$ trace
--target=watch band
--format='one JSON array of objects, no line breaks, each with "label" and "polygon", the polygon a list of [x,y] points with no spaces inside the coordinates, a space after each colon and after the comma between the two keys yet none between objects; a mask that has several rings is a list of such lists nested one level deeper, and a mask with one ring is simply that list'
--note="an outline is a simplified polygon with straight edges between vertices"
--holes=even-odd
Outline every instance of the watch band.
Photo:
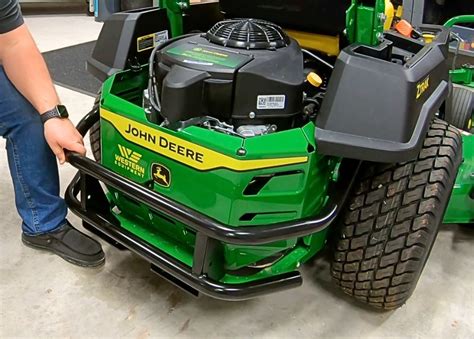
[{"label": "watch band", "polygon": [[48,111],[42,114],[41,115],[41,120],[43,124],[47,121],[53,118],[66,118],[68,117],[68,113],[66,108],[64,107],[66,106],[59,105]]},{"label": "watch band", "polygon": [[42,114],[41,115],[41,120],[43,124],[47,121],[53,118],[59,118],[61,117],[58,111],[55,106],[55,108]]}]

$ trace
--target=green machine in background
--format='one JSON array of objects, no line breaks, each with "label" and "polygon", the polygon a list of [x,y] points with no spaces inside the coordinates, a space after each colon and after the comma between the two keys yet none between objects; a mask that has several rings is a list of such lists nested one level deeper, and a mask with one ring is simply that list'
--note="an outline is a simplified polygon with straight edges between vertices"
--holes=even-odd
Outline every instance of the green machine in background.
[{"label": "green machine in background", "polygon": [[474,16],[474,2],[468,2],[461,0],[442,1],[426,0],[421,1],[406,0],[398,2],[403,4],[403,18],[410,22],[414,26],[418,26],[423,23],[436,24],[444,24],[445,27],[452,29],[453,37],[460,42],[453,41],[450,46],[450,54],[449,61],[453,64],[451,72],[451,80],[454,85],[447,102],[445,113],[445,119],[455,126],[472,132],[472,124],[474,101],[474,89],[473,75],[474,53],[474,30],[473,26]]},{"label": "green machine in background", "polygon": [[[453,84],[453,89],[450,97],[447,102],[446,113],[446,119],[454,125],[472,133],[474,129],[473,123],[474,119],[474,28],[460,28],[471,31],[471,41],[466,41],[472,45],[469,51],[464,52],[469,53],[473,63],[471,64],[465,64],[460,68],[451,70],[450,73]],[[454,189],[454,193],[445,217],[445,221],[453,223],[463,220],[464,214],[462,208],[458,210],[458,206],[462,206],[465,202],[464,195],[469,194],[474,178],[474,167],[468,163],[462,165],[458,175],[458,179]],[[474,23],[474,15],[465,15],[452,18],[445,23],[445,27],[451,28],[460,24],[470,24]],[[459,53],[459,46],[457,46],[455,53]],[[472,139],[467,139],[466,142],[472,142]],[[472,145],[466,149],[474,149]],[[455,59],[453,63],[453,68],[455,68]],[[473,204],[470,209],[474,209]],[[471,153],[470,158],[474,157]]]},{"label": "green machine in background", "polygon": [[189,8],[190,4],[190,0],[175,1],[177,0],[158,0],[158,7],[167,9],[168,16],[171,26],[171,31],[173,37],[179,36],[183,34],[183,13]]},{"label": "green machine in background", "polygon": [[[447,102],[446,113],[446,119],[454,125],[462,129],[472,132],[474,131],[473,120],[474,122],[474,28],[461,26],[463,25],[474,24],[474,15],[463,15],[452,18],[445,23],[445,27],[452,28],[455,37],[458,41],[454,42],[452,49],[454,54],[453,63],[453,68],[450,72],[452,81],[454,85],[450,98]],[[457,58],[461,52],[467,62],[457,69]]]},{"label": "green machine in background", "polygon": [[471,65],[466,64],[461,67],[461,68],[451,71],[451,78],[453,82],[454,83],[462,85],[467,87],[474,88],[474,75],[473,66]]},{"label": "green machine in background", "polygon": [[[446,64],[451,32],[441,26],[421,27],[433,33],[433,42],[403,36],[392,30],[383,31],[386,2],[376,1],[316,1],[250,0],[221,2],[188,6],[188,2],[164,1],[160,8],[116,14],[105,24],[87,68],[105,83],[93,109],[77,126],[82,135],[89,132],[95,160],[69,153],[69,162],[79,170],[65,194],[69,208],[85,221],[83,225],[120,248],[127,248],[150,262],[153,271],[187,291],[226,300],[241,300],[302,285],[302,277],[298,269],[330,243],[333,281],[346,293],[377,308],[392,309],[401,306],[412,294],[443,220],[471,224],[474,219],[473,198],[474,138],[436,117],[449,93],[449,76]],[[375,26],[367,30],[367,19]]]}]

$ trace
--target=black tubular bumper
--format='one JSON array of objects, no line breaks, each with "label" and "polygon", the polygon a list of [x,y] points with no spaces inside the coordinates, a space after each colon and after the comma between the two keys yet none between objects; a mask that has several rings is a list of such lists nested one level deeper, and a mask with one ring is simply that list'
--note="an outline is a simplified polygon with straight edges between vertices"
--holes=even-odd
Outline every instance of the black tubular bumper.
[{"label": "black tubular bumper", "polygon": [[[336,217],[337,204],[333,204],[323,212],[321,216],[317,218],[305,219],[268,225],[254,226],[236,228],[225,225],[184,205],[183,205],[115,173],[94,161],[76,154],[69,154],[68,160],[71,165],[77,168],[82,176],[89,176],[109,186],[114,188],[138,202],[147,205],[152,209],[185,224],[191,229],[206,236],[226,243],[238,245],[259,245],[287,239],[305,236],[324,230]],[[68,191],[68,201],[74,201],[74,186],[79,189],[78,182],[73,182]]]},{"label": "black tubular bumper", "polygon": [[[302,282],[302,277],[298,271],[278,275],[268,278],[242,284],[224,284],[212,278],[213,274],[210,263],[218,243],[245,245],[258,245],[285,239],[301,237],[315,233],[325,229],[334,221],[353,181],[354,174],[360,163],[350,164],[352,175],[348,177],[348,181],[340,180],[339,185],[344,189],[337,189],[336,200],[327,204],[327,208],[318,217],[268,225],[245,227],[231,227],[198,212],[150,189],[117,174],[94,161],[74,153],[68,153],[68,162],[79,170],[66,191],[65,198],[70,210],[101,235],[111,239],[139,255],[152,264],[152,270],[184,289],[196,295],[200,293],[219,299],[228,300],[242,300],[299,286]],[[100,182],[119,191],[139,203],[144,204],[150,208],[184,224],[196,233],[196,241],[194,250],[193,267],[188,266],[123,228],[110,211],[110,205],[101,187]],[[88,115],[78,125],[79,132],[84,135],[96,119]]]},{"label": "black tubular bumper", "polygon": [[[209,246],[209,241],[206,245],[206,239],[198,236],[197,240],[201,245],[200,260],[195,260],[195,267],[191,268],[182,263],[159,249],[150,245],[132,233],[124,229],[109,215],[104,211],[95,210],[94,207],[84,207],[85,204],[76,197],[79,193],[82,197],[96,193],[94,189],[90,192],[80,190],[93,182],[84,174],[78,173],[71,183],[66,192],[66,201],[71,211],[87,223],[106,235],[140,256],[152,264],[152,270],[166,278],[179,287],[195,295],[199,292],[217,299],[228,300],[243,300],[278,291],[300,286],[303,282],[299,272],[291,272],[255,282],[233,285],[220,283],[209,278],[204,270],[197,271],[197,263],[201,261],[200,267],[204,269],[204,262],[208,259],[204,249]],[[91,195],[90,205],[95,205],[94,196]],[[74,156],[70,155],[69,162],[74,162]],[[103,205],[97,208],[102,210]]]}]

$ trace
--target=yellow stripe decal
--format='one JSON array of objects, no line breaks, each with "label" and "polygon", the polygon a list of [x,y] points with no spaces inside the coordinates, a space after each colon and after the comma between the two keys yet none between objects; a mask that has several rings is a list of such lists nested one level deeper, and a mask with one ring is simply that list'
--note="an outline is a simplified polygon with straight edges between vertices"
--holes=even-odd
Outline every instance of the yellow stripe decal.
[{"label": "yellow stripe decal", "polygon": [[127,118],[104,109],[101,109],[101,118],[111,123],[120,134],[127,140],[152,151],[199,170],[204,171],[220,168],[225,168],[236,171],[246,171],[304,163],[308,161],[308,156],[299,157],[279,158],[251,160],[236,159],[196,144],[186,141],[164,132]]}]

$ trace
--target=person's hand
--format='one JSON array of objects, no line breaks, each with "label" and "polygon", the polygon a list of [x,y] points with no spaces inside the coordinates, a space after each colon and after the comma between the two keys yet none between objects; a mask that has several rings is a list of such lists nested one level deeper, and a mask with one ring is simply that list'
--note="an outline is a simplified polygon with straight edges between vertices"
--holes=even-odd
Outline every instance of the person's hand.
[{"label": "person's hand", "polygon": [[46,121],[44,127],[44,132],[45,138],[49,146],[61,164],[65,163],[66,159],[64,150],[76,152],[82,155],[86,155],[86,150],[84,146],[83,139],[72,123],[69,119],[62,119],[54,118]]}]

